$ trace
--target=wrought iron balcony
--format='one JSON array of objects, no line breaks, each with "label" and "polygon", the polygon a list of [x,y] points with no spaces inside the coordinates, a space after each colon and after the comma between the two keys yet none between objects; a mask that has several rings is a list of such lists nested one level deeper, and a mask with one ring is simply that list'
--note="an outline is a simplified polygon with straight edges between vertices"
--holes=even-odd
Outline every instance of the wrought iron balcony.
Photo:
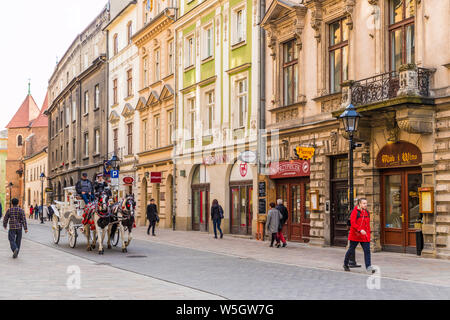
[{"label": "wrought iron balcony", "polygon": [[[433,70],[417,67],[414,65],[405,65],[398,71],[388,72],[368,78],[356,81],[350,81],[343,85],[343,94],[347,93],[347,99],[350,98],[352,103],[356,106],[367,105],[374,103],[386,101],[401,96],[409,96],[430,97],[430,81]],[[347,87],[348,93],[344,87]]]}]

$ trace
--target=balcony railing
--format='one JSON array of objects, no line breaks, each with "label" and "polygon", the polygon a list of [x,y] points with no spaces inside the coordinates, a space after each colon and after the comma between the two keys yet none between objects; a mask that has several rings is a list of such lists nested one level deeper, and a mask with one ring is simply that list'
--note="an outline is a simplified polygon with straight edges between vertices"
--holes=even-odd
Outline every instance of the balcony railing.
[{"label": "balcony railing", "polygon": [[433,70],[415,67],[414,65],[405,65],[398,71],[388,72],[368,78],[356,81],[351,81],[346,85],[349,87],[351,103],[357,106],[386,101],[401,96],[413,96],[430,97],[430,81]]}]

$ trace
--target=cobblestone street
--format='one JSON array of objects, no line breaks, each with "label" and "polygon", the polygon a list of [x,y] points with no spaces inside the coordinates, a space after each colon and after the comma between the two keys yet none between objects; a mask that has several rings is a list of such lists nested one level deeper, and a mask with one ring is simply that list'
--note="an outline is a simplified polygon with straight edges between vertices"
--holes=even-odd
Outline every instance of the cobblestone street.
[{"label": "cobblestone street", "polygon": [[[3,264],[0,274],[5,284],[0,290],[0,299],[7,299],[16,294],[23,299],[246,299],[450,299],[450,261],[426,259],[410,255],[402,255],[382,252],[373,254],[373,263],[381,268],[380,289],[369,290],[367,286],[369,276],[363,269],[355,269],[350,273],[343,272],[341,268],[344,249],[310,247],[306,245],[289,243],[286,249],[268,248],[268,243],[226,236],[221,240],[214,240],[211,234],[165,230],[157,230],[157,237],[147,237],[145,228],[136,228],[128,253],[124,255],[118,247],[106,251],[104,256],[85,251],[85,239],[80,235],[76,249],[69,248],[66,237],[62,237],[58,247],[52,243],[50,224],[40,225],[31,220],[29,234],[25,235],[21,252],[17,260],[12,259],[5,231],[0,232],[0,253]],[[81,271],[81,285],[79,290],[69,290],[66,285],[69,266],[78,266]],[[358,261],[363,262],[362,252],[357,252]]]}]

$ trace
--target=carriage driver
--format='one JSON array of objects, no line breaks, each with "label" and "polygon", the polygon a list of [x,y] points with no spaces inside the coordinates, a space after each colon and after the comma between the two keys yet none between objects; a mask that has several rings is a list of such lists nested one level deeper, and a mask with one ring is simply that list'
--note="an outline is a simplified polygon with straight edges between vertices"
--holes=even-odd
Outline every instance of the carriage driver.
[{"label": "carriage driver", "polygon": [[96,182],[94,183],[94,187],[96,195],[100,195],[106,190],[107,193],[109,197],[112,195],[110,190],[109,189],[108,184],[103,178],[103,174],[99,174],[98,173]]},{"label": "carriage driver", "polygon": [[92,182],[87,178],[87,173],[83,173],[82,176],[81,180],[77,182],[76,187],[76,191],[83,199],[86,205],[87,204],[94,200],[94,190]]}]

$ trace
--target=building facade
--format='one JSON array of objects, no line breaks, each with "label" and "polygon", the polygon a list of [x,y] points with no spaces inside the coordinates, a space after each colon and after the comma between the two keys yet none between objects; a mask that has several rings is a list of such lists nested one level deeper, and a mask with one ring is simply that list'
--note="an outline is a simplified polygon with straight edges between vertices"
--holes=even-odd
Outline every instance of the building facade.
[{"label": "building facade", "polygon": [[[400,252],[416,252],[416,231],[421,228],[424,235],[424,256],[449,257],[449,144],[449,44],[447,40],[450,32],[441,28],[446,22],[449,3],[441,2],[437,5],[422,1],[377,0],[373,1],[336,0],[282,1],[275,0],[268,4],[261,25],[266,31],[266,53],[268,77],[266,81],[266,110],[267,128],[279,129],[279,146],[268,148],[268,173],[259,177],[269,185],[268,202],[282,197],[287,204],[290,216],[286,232],[290,239],[321,245],[345,246],[347,234],[349,150],[348,136],[338,118],[351,102],[362,116],[355,138],[360,145],[354,152],[355,198],[367,197],[371,213],[372,249]],[[433,199],[429,213],[421,213],[419,199],[423,190],[431,190]],[[310,161],[299,160],[294,148],[315,148],[315,153]]]},{"label": "building facade", "polygon": [[241,162],[238,157],[245,151],[255,153],[257,149],[257,139],[259,96],[259,57],[260,30],[258,25],[260,18],[257,2],[236,0],[226,1],[180,1],[180,18],[174,23],[177,45],[176,85],[177,127],[175,156],[177,176],[176,189],[177,199],[176,221],[177,229],[213,232],[210,214],[211,202],[216,198],[225,210],[223,228],[225,233],[251,235],[256,232],[258,201],[257,191],[258,183],[257,166],[253,163]]},{"label": "building facade", "polygon": [[139,56],[138,99],[133,111],[139,116],[139,132],[138,137],[139,144],[135,145],[139,152],[139,161],[137,167],[138,176],[137,181],[139,187],[137,220],[140,225],[146,225],[146,208],[150,200],[154,199],[159,209],[160,227],[167,228],[172,226],[173,199],[174,195],[173,160],[172,161],[173,142],[172,137],[175,130],[174,87],[175,83],[175,38],[173,25],[177,15],[177,1],[147,1],[139,0],[137,7],[138,28],[132,39],[138,51]]},{"label": "building facade", "polygon": [[[132,35],[137,31],[137,14],[136,1],[129,1],[111,20],[106,27],[109,45],[108,49],[109,83],[109,102],[108,147],[109,155],[115,154],[120,160],[119,198],[123,198],[128,194],[137,194],[136,173],[136,167],[138,162],[139,144],[139,114],[135,111],[139,97],[138,89],[139,67],[138,51],[132,42]],[[132,182],[124,183],[122,178],[132,178]]]},{"label": "building facade", "polygon": [[7,154],[8,136],[8,132],[7,130],[3,130],[1,131],[0,132],[0,203],[2,206],[2,208],[5,208],[6,202],[6,192],[7,188],[6,175],[6,166]]},{"label": "building facade", "polygon": [[[24,185],[25,193],[25,198],[24,207],[27,208],[37,205],[40,206],[42,202],[45,205],[49,203],[47,201],[48,197],[45,191],[47,187],[47,176],[48,156],[47,152],[48,148],[46,146],[44,149],[36,153],[26,156],[23,161],[25,170],[24,169],[25,175],[25,187]],[[43,174],[43,177],[40,176]]]},{"label": "building facade", "polygon": [[53,191],[52,198],[61,200],[64,188],[75,185],[80,178],[82,173],[86,172],[91,180],[95,179],[96,174],[103,173],[103,163],[108,157],[108,133],[107,129],[108,111],[107,98],[108,100],[107,81],[106,37],[102,30],[109,21],[109,13],[106,7],[93,21],[73,42],[57,66],[49,81],[49,108],[47,112],[49,124],[48,131],[49,142],[48,159],[49,186]]}]

